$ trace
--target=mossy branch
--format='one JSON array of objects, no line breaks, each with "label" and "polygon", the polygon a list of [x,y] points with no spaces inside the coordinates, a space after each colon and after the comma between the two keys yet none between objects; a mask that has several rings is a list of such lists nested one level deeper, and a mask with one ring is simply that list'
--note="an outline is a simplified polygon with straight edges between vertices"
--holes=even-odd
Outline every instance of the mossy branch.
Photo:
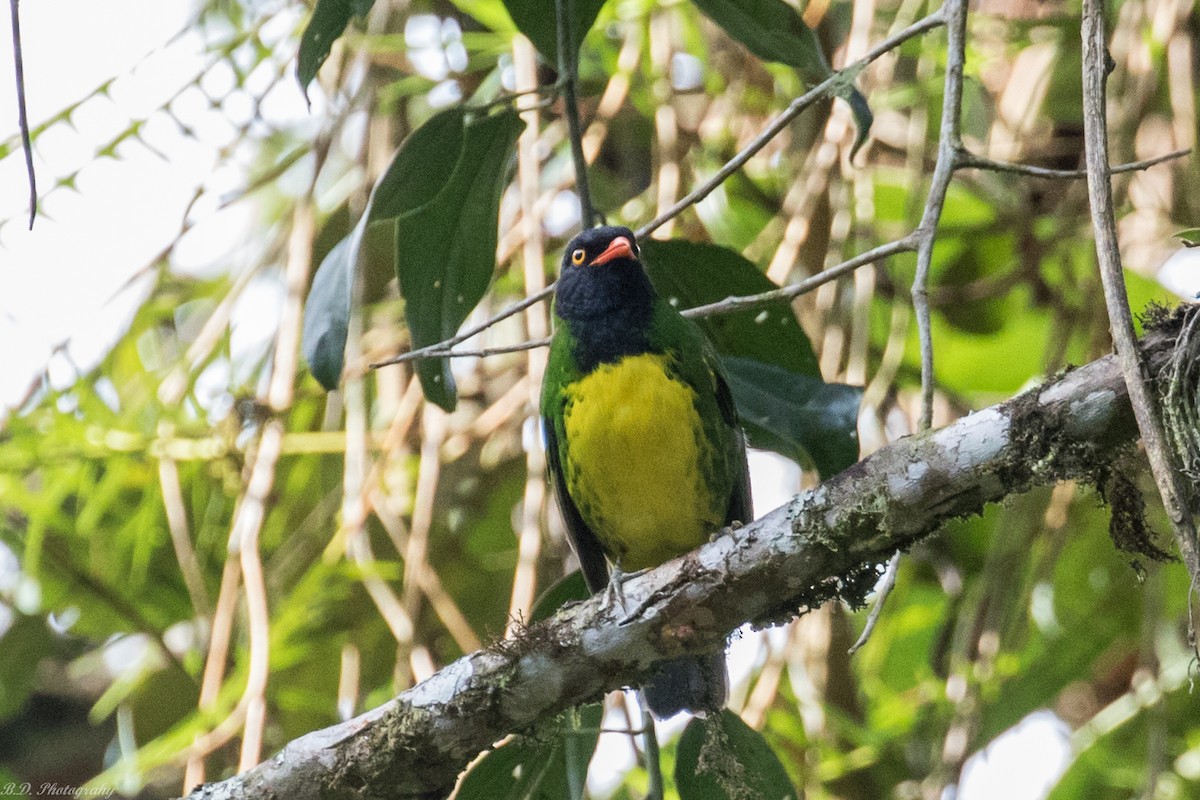
[{"label": "mossy branch", "polygon": [[[566,708],[644,679],[655,660],[722,647],[728,633],[747,621],[765,624],[785,621],[836,596],[858,605],[889,556],[936,532],[947,520],[979,514],[987,503],[1064,479],[1100,480],[1113,459],[1128,452],[1137,432],[1118,358],[1109,356],[1064,374],[1009,401],[969,415],[944,428],[900,440],[748,526],[722,534],[699,549],[624,585],[629,616],[621,622],[601,610],[598,600],[573,605],[515,638],[465,656],[386,704],[355,719],[296,739],[274,758],[237,777],[197,789],[194,798],[288,797],[294,798],[444,797],[467,762],[506,734],[526,730]],[[1152,377],[1170,370],[1178,332],[1200,313],[1191,308],[1160,324],[1139,346]]]}]

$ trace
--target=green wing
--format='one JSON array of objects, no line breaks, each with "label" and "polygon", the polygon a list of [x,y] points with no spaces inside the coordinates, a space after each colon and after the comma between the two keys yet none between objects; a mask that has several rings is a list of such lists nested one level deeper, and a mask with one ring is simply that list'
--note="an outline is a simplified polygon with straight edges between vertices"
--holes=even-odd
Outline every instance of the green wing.
[{"label": "green wing", "polygon": [[699,411],[706,428],[706,437],[718,451],[718,460],[731,486],[725,521],[726,525],[736,522],[748,523],[753,520],[752,502],[744,433],[741,428],[736,405],[720,358],[701,328],[660,297],[656,307],[651,344],[676,354],[679,377],[690,384],[697,394]]},{"label": "green wing", "polygon": [[747,523],[753,521],[753,510],[749,469],[746,451],[745,435],[741,428],[734,399],[718,357],[713,352],[711,366],[717,385],[717,402],[725,425],[732,430],[735,442],[734,455],[736,468],[733,489],[725,522],[728,526],[734,522]]},{"label": "green wing", "polygon": [[549,476],[560,511],[565,523],[569,539],[580,564],[587,586],[592,593],[598,592],[608,585],[608,568],[603,550],[597,537],[584,521],[567,490],[566,481],[561,462],[561,455],[555,421],[544,415],[542,421],[546,440],[547,466]]},{"label": "green wing", "polygon": [[565,326],[558,320],[543,382],[543,390],[541,400],[542,424],[547,456],[547,472],[572,547],[578,559],[589,591],[596,593],[608,585],[608,568],[603,549],[596,535],[584,521],[569,493],[563,465],[562,430],[564,423],[564,389],[569,383],[581,377],[573,364],[571,352],[573,343]]}]

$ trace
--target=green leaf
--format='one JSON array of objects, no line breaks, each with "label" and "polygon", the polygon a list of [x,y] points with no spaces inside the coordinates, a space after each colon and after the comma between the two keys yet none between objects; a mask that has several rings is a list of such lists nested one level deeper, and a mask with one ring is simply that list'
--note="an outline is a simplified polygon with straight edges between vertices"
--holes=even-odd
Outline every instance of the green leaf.
[{"label": "green leaf", "polygon": [[[524,124],[513,110],[507,109],[467,124],[458,164],[435,199],[396,219],[396,270],[414,348],[418,348],[436,343],[452,336],[482,297],[494,272],[499,202],[515,142]],[[427,399],[447,410],[455,408],[456,390],[448,359],[423,359],[415,366]]]},{"label": "green leaf", "polygon": [[43,657],[51,654],[54,650],[51,632],[42,618],[13,612],[14,620],[11,625],[0,637],[0,643],[9,656],[0,661],[0,721],[6,720],[20,712],[35,684],[37,668]]},{"label": "green leaf", "polygon": [[[555,12],[556,0],[503,0],[504,5],[516,26],[534,45],[537,50],[551,66],[557,67],[557,33]],[[593,24],[606,0],[574,0],[572,25],[574,52],[570,54],[573,59],[577,55],[580,45]]]},{"label": "green leaf", "polygon": [[1174,237],[1180,239],[1186,247],[1193,247],[1200,246],[1200,228],[1194,228],[1175,233]]},{"label": "green leaf", "polygon": [[734,798],[749,797],[777,800],[796,799],[798,795],[783,766],[762,735],[748,726],[736,714],[724,709],[717,717],[705,720],[694,718],[689,722],[678,744],[675,778],[681,800],[730,800]]},{"label": "green leaf", "polygon": [[778,452],[805,465],[814,465],[824,480],[853,464],[858,456],[856,422],[863,389],[841,384],[827,384],[812,376],[798,373],[775,365],[733,356],[725,356],[723,360],[732,393],[751,446]]},{"label": "green leaf", "polygon": [[463,136],[465,110],[455,107],[436,114],[406,139],[373,189],[362,218],[350,233],[330,249],[316,272],[306,305],[302,336],[302,351],[313,375],[329,392],[337,388],[341,375],[352,300],[354,275],[368,238],[367,229],[393,225],[397,217],[417,210],[431,202],[446,184],[458,163]]},{"label": "green leaf", "polygon": [[316,273],[305,306],[301,345],[302,353],[313,375],[326,390],[332,391],[338,387],[344,363],[344,355],[350,314],[354,275],[354,260],[352,254],[358,251],[365,226],[365,216],[349,235],[335,245],[322,262]]},{"label": "green leaf", "polygon": [[434,199],[450,179],[460,159],[464,135],[465,109],[456,106],[437,113],[414,131],[406,138],[373,189],[365,213],[371,222],[386,220],[420,209]]},{"label": "green leaf", "polygon": [[335,40],[343,33],[351,18],[365,16],[372,7],[374,0],[318,0],[302,35],[297,62],[296,73],[298,82],[307,101],[307,88],[328,56]]},{"label": "green leaf", "polygon": [[534,605],[531,614],[531,622],[536,622],[551,616],[570,602],[581,602],[590,599],[591,593],[587,587],[581,570],[576,570],[557,581],[539,596]]},{"label": "green leaf", "polygon": [[[815,85],[829,78],[832,73],[815,33],[804,21],[796,9],[782,0],[693,0],[702,12],[761,59],[794,67],[808,84]],[[833,94],[847,101],[854,115],[858,132],[851,158],[868,136],[873,119],[865,98],[848,78],[834,87]]]},{"label": "green leaf", "polygon": [[[679,240],[663,241],[648,239],[639,244],[647,270],[658,291],[681,310],[722,300],[728,297],[756,294],[779,288],[751,262],[738,253],[716,245]],[[783,302],[769,308],[695,319],[722,355],[741,357],[775,365],[795,373],[819,377],[819,365],[811,343],[798,323],[789,304]]]},{"label": "green leaf", "polygon": [[795,8],[780,0],[694,0],[696,6],[730,35],[763,60],[784,64],[796,68],[807,83],[819,83],[829,76],[830,69],[814,32],[803,20]]},{"label": "green leaf", "polygon": [[604,706],[599,703],[591,703],[561,715],[536,738],[520,738],[493,750],[471,768],[455,796],[457,800],[582,800],[587,767],[595,748]]}]

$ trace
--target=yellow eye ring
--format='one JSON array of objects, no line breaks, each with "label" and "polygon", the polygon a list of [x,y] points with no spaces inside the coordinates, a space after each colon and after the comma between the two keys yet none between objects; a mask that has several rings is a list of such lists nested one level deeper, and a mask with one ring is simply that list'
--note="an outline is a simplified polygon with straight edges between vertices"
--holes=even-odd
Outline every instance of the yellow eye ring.
[{"label": "yellow eye ring", "polygon": [[585,251],[581,248],[576,248],[571,255],[571,262],[575,265],[582,265],[586,257]]}]

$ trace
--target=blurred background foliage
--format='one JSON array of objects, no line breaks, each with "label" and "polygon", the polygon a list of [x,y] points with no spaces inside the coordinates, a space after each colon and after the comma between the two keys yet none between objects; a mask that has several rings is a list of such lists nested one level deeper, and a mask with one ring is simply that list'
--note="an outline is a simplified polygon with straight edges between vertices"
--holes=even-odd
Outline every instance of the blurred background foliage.
[{"label": "blurred background foliage", "polygon": [[[453,360],[459,402],[451,414],[424,400],[410,366],[367,367],[412,345],[391,268],[391,237],[367,231],[341,390],[326,395],[299,358],[301,307],[316,268],[363,214],[371,187],[405,137],[443,107],[554,82],[497,0],[377,0],[364,19],[353,20],[309,89],[309,116],[272,113],[272,93],[299,94],[292,75],[307,12],[296,4],[213,0],[197,8],[194,24],[209,44],[208,66],[96,147],[92,160],[115,159],[164,120],[200,139],[177,100],[201,92],[209,114],[229,119],[215,179],[202,182],[177,239],[134,274],[139,300],[101,357],[78,364],[64,347],[0,424],[0,785],[98,785],[145,797],[169,796],[267,757],[290,739],[374,706],[529,617],[534,597],[574,566],[545,486],[535,409],[542,351]],[[945,530],[902,561],[898,585],[868,645],[847,656],[863,617],[832,604],[769,633],[743,632],[734,643],[732,709],[764,737],[806,798],[1050,797],[1188,797],[1200,792],[1200,729],[1185,637],[1186,572],[1116,551],[1096,488],[1066,485],[1016,498]],[[964,169],[954,178],[938,235],[932,282],[937,425],[1008,396],[1038,379],[1111,350],[1081,182]],[[908,42],[864,71],[857,81],[875,116],[871,141],[850,161],[855,122],[845,103],[826,101],[802,115],[718,190],[655,234],[734,249],[774,284],[790,283],[910,231],[919,219],[937,145],[946,35],[938,30]],[[806,87],[795,68],[762,62],[689,3],[609,0],[580,47],[580,94],[593,197],[610,222],[638,226],[717,169]],[[969,18],[963,137],[975,154],[1039,166],[1073,170],[1083,164],[1078,1],[980,0]],[[919,354],[908,293],[916,258],[903,254],[798,298],[793,307],[825,380],[865,387],[857,425],[863,454],[916,429]],[[1195,145],[1199,19],[1190,0],[1110,2],[1112,162],[1132,161]],[[468,325],[545,286],[579,220],[561,98],[519,103],[528,124],[517,147],[518,174],[500,197],[496,274]],[[1197,161],[1191,157],[1115,179],[1127,283],[1134,310],[1169,297],[1155,273],[1176,247],[1170,234],[1197,224]],[[924,0],[814,0],[797,4],[835,69],[932,9]],[[604,733],[588,779],[593,796],[640,797],[647,781],[631,736]],[[817,479],[781,457],[754,458],[759,513]],[[466,343],[499,347],[547,335],[547,307],[538,304]],[[205,270],[180,265],[189,237],[216,237],[232,208],[251,220]],[[42,176],[43,198],[75,190],[79,170]],[[73,124],[74,106],[35,124],[35,140]],[[611,695],[604,725],[621,728],[633,712]],[[21,159],[16,136],[0,142],[0,164]],[[107,97],[116,76],[102,76],[88,102]],[[1021,741],[1041,758],[1003,761]],[[664,762],[674,763],[676,742],[665,728]]]}]

